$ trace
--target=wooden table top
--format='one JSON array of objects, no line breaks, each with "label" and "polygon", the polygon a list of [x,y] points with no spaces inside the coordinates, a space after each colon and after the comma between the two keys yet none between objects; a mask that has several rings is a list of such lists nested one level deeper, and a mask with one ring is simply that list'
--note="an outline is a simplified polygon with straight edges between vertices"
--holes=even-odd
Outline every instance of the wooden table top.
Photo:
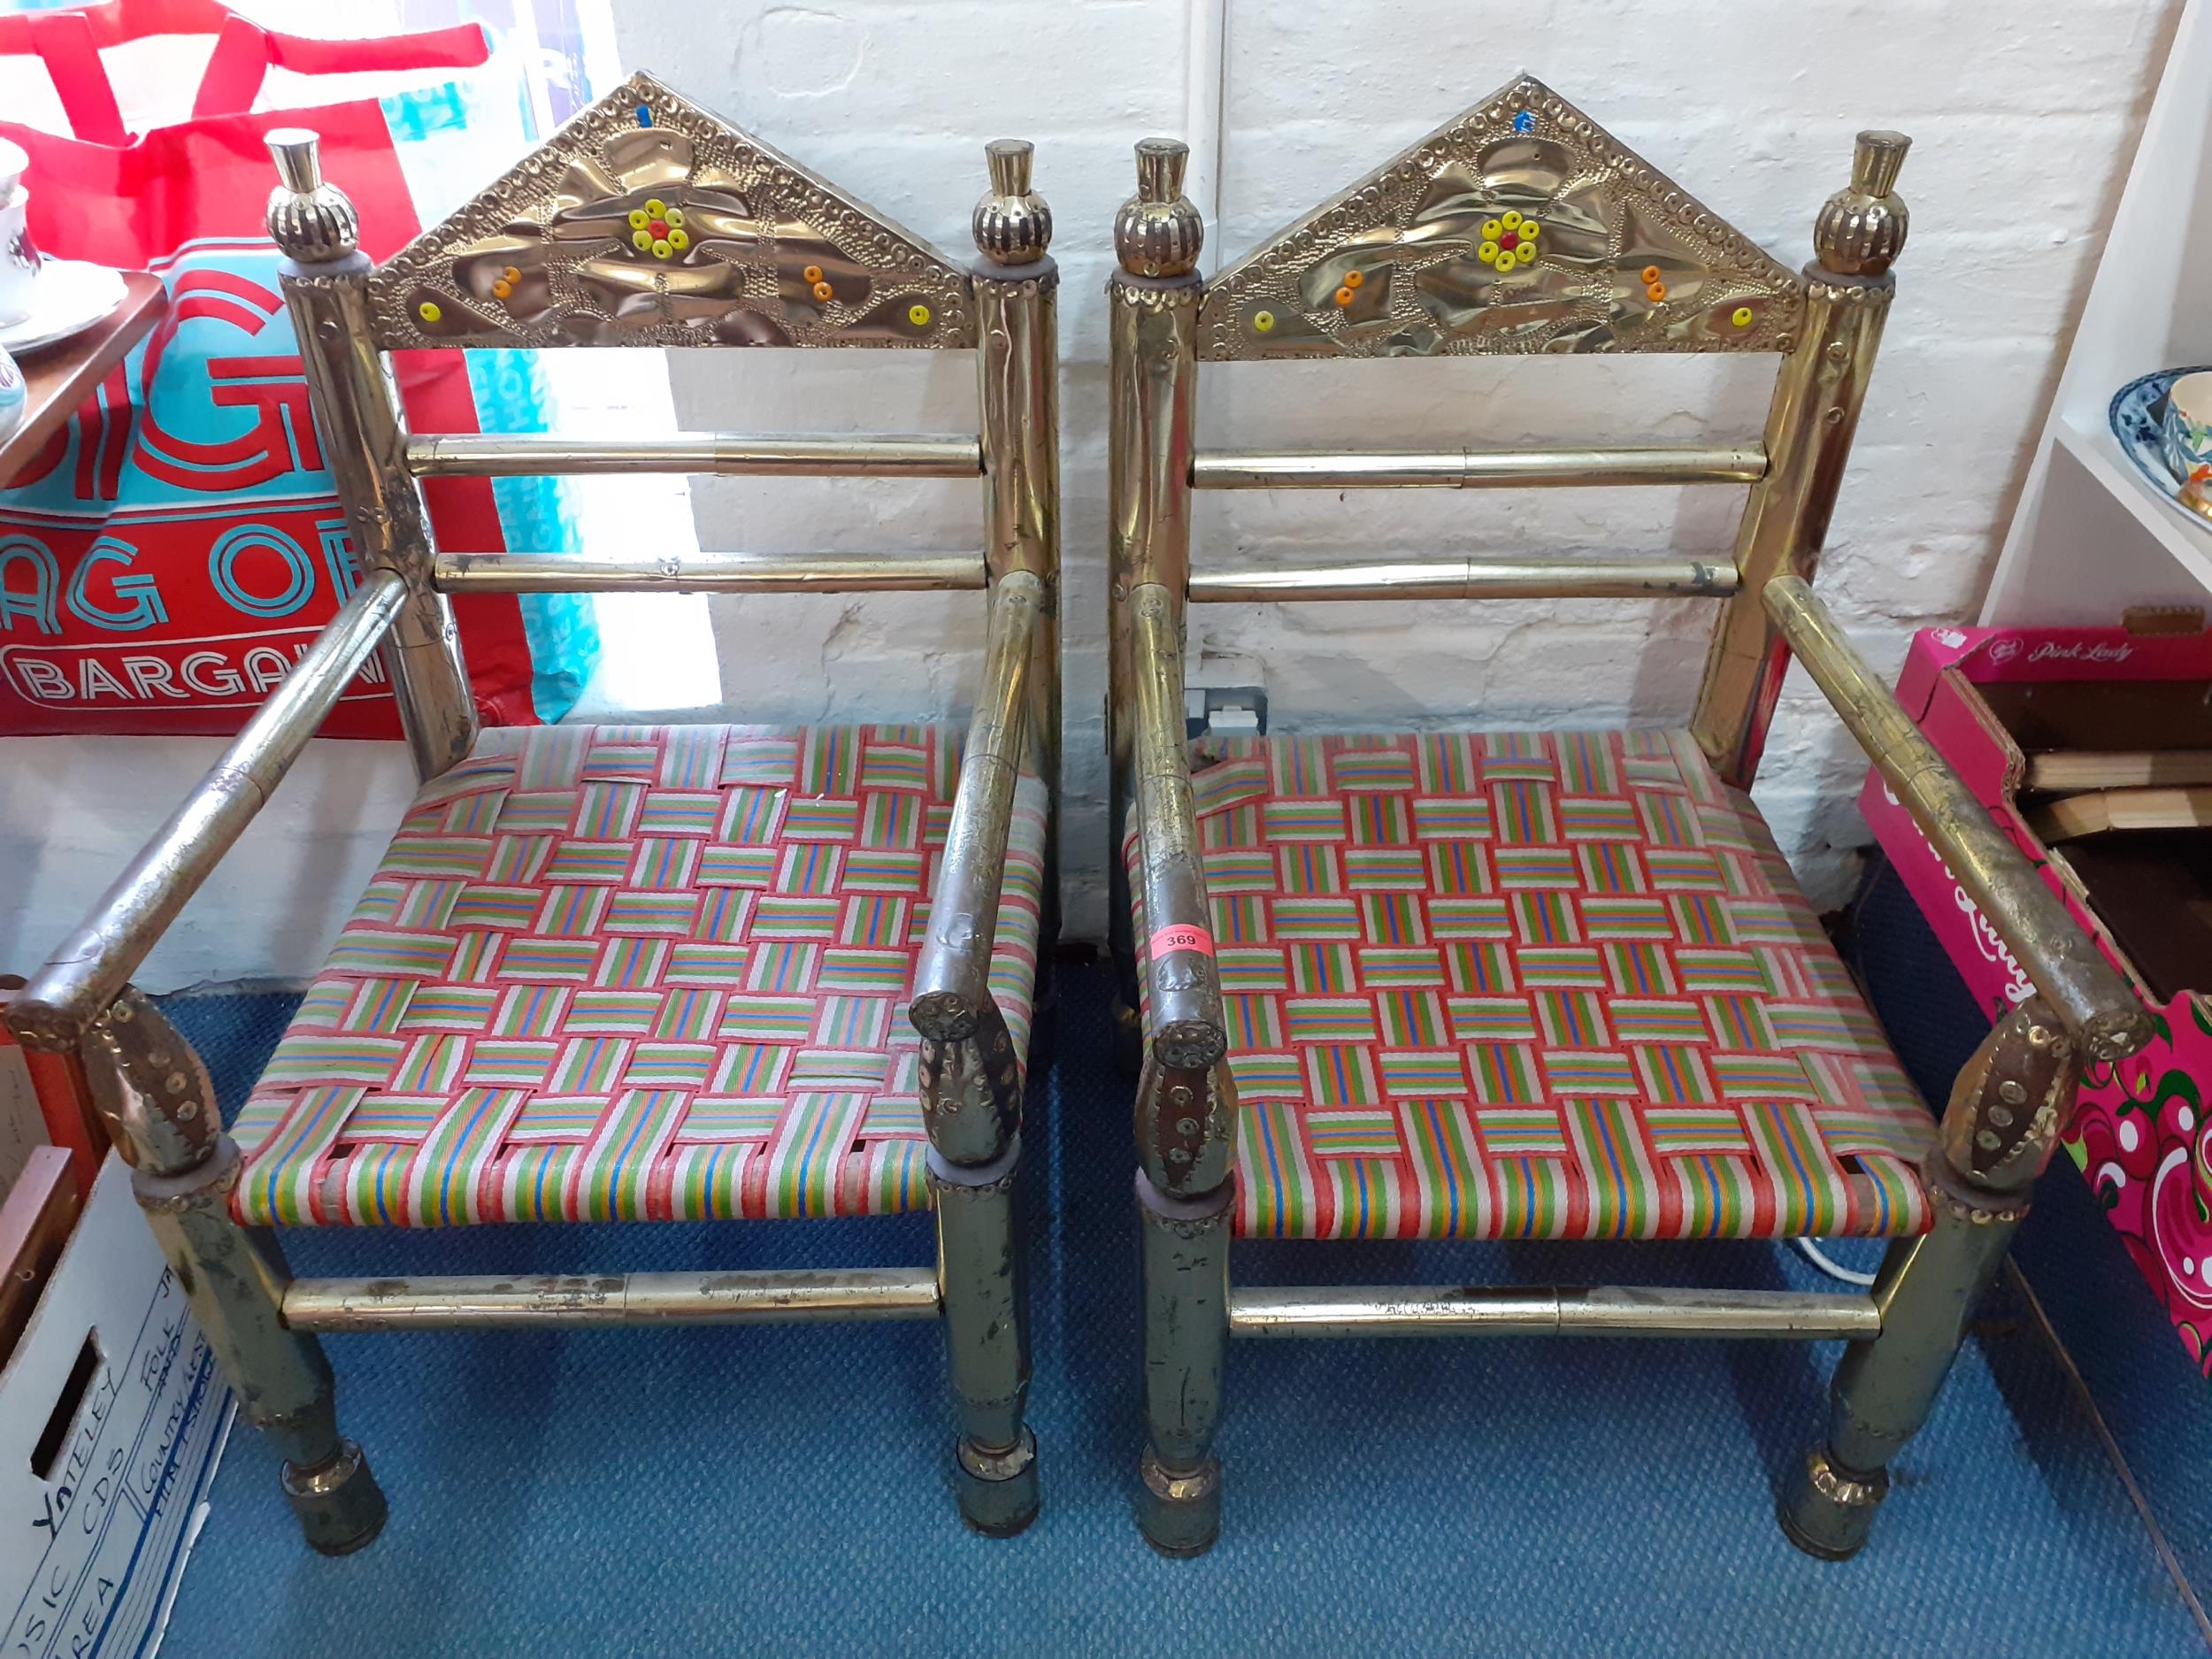
[{"label": "wooden table top", "polygon": [[166,291],[160,279],[146,273],[125,273],[126,297],[114,311],[83,332],[17,358],[26,383],[27,401],[25,421],[0,444],[0,488],[6,485],[136,343],[155,326],[169,307]]}]

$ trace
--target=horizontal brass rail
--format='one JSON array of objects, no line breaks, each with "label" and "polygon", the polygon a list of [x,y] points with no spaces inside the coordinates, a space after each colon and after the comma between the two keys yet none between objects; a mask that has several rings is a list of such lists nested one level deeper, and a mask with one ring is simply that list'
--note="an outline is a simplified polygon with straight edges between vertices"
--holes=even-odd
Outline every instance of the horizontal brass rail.
[{"label": "horizontal brass rail", "polygon": [[880,436],[779,438],[726,433],[685,433],[654,438],[587,439],[545,434],[419,435],[406,442],[409,469],[419,477],[680,473],[754,476],[977,477],[984,471],[980,440],[972,437]]},{"label": "horizontal brass rail", "polygon": [[1456,449],[1403,452],[1315,451],[1197,451],[1193,457],[1190,483],[1200,489],[1595,487],[1752,483],[1765,474],[1767,460],[1762,447],[1708,447],[1497,450]]},{"label": "horizontal brass rail", "polygon": [[1870,1294],[1627,1287],[1481,1286],[1232,1288],[1228,1320],[1232,1336],[1276,1338],[1464,1335],[1525,1335],[1755,1338],[1793,1340],[1872,1337],[1882,1328],[1879,1311]]},{"label": "horizontal brass rail", "polygon": [[454,593],[645,592],[830,593],[875,591],[982,590],[988,578],[981,554],[869,555],[712,553],[653,557],[574,553],[440,554],[432,578],[438,590]]},{"label": "horizontal brass rail", "polygon": [[1194,603],[1282,601],[1347,601],[1387,599],[1498,599],[1539,597],[1647,597],[1672,595],[1725,599],[1740,586],[1734,566],[1725,561],[1666,559],[1597,561],[1571,558],[1461,559],[1264,567],[1192,572],[1187,597]]},{"label": "horizontal brass rail", "polygon": [[285,1287],[281,1311],[288,1325],[306,1332],[547,1326],[650,1326],[936,1318],[941,1310],[934,1269],[918,1268],[644,1273],[572,1277],[453,1277],[294,1279]]}]

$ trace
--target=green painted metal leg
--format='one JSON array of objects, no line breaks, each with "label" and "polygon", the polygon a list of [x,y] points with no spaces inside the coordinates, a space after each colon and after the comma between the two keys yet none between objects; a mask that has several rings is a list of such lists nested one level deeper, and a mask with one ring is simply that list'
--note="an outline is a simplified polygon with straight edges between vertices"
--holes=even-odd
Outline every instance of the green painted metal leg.
[{"label": "green painted metal leg", "polygon": [[1145,1391],[1148,1439],[1141,1463],[1140,1527],[1152,1548],[1171,1557],[1195,1556],[1210,1548],[1219,1532],[1222,1469],[1210,1449],[1220,1414],[1228,1325],[1229,1187],[1225,1185],[1196,1200],[1171,1197],[1140,1173],[1136,1180],[1142,1240]]},{"label": "green painted metal leg", "polygon": [[245,1230],[230,1216],[230,1195],[242,1161],[234,1142],[224,1134],[204,1164],[175,1174],[158,1174],[142,1167],[134,1171],[134,1193],[245,1417],[282,1453],[281,1486],[310,1547],[326,1555],[348,1555],[374,1540],[387,1519],[387,1502],[358,1446],[340,1435],[335,1420],[334,1374],[318,1340],[283,1325],[280,1306],[288,1271],[273,1234]]},{"label": "green painted metal leg", "polygon": [[952,1165],[932,1148],[929,1163],[937,1221],[943,1316],[961,1429],[956,1450],[956,1481],[963,1520],[986,1536],[1008,1537],[1024,1531],[1037,1516],[1040,1502],[1034,1435],[1022,1421],[1031,1378],[1025,1256],[1021,1229],[1020,1142],[1016,1135],[998,1160],[979,1166]]},{"label": "green painted metal leg", "polygon": [[1969,1317],[1999,1269],[2018,1220],[1939,1201],[1941,1208],[1932,1232],[1892,1244],[1874,1292],[1885,1320],[1880,1336],[1850,1344],[1832,1379],[1829,1438],[1809,1454],[1780,1511],[1781,1525],[1793,1543],[1815,1556],[1839,1560],[1854,1555],[1867,1541],[1875,1510],[1887,1494],[1889,1463],[1926,1421],[1962,1342]]},{"label": "green painted metal leg", "polygon": [[387,1502],[357,1446],[337,1432],[332,1371],[318,1340],[285,1325],[280,1310],[289,1274],[273,1233],[244,1229],[234,1218],[230,1202],[243,1164],[239,1148],[221,1129],[217,1101],[204,1066],[188,1041],[135,987],[125,987],[79,1047],[96,1103],[133,1164],[134,1193],[246,1418],[274,1442],[285,1459],[280,1481],[310,1547],[326,1555],[346,1555],[373,1541],[387,1520]]}]

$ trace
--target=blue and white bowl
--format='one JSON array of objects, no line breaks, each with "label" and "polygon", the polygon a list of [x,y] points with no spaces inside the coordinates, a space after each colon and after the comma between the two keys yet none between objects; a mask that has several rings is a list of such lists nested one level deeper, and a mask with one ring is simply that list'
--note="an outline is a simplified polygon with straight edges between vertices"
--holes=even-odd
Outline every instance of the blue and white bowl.
[{"label": "blue and white bowl", "polygon": [[25,418],[27,397],[27,388],[20,369],[4,349],[0,349],[0,441],[11,436]]},{"label": "blue and white bowl", "polygon": [[2180,376],[2168,387],[2161,427],[2161,449],[2165,463],[2181,486],[2184,501],[2197,506],[2207,498],[2206,482],[2212,478],[2212,371],[2199,371]]}]

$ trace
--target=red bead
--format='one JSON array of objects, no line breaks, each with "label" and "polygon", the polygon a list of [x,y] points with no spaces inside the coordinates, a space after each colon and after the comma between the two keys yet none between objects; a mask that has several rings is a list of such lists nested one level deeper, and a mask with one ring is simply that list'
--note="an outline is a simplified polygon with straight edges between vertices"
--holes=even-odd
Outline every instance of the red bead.
[{"label": "red bead", "polygon": [[668,233],[668,227],[664,219],[656,219],[650,221],[648,228],[654,239],[665,239]]},{"label": "red bead", "polygon": [[1509,230],[1502,232],[1498,239],[1498,244],[1502,249],[1509,250],[1517,248],[1520,239],[1517,232]]}]

